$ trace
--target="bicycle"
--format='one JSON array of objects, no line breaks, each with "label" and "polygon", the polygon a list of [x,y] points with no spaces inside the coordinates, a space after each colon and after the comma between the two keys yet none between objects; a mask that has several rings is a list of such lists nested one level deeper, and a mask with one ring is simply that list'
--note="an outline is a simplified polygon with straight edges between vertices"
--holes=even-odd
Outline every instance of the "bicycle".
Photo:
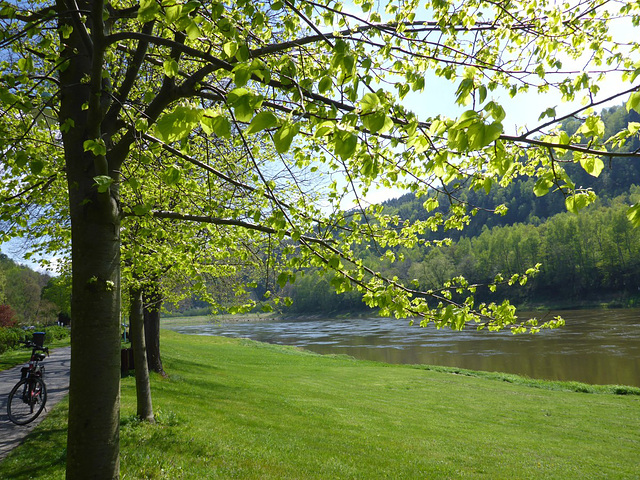
[{"label": "bicycle", "polygon": [[25,425],[31,422],[37,418],[45,407],[47,396],[46,386],[43,379],[45,370],[45,366],[40,364],[49,353],[48,347],[42,346],[41,342],[35,343],[31,341],[26,341],[24,346],[33,348],[29,364],[21,369],[21,380],[14,386],[9,395],[7,407],[8,416],[11,421],[18,425]]}]

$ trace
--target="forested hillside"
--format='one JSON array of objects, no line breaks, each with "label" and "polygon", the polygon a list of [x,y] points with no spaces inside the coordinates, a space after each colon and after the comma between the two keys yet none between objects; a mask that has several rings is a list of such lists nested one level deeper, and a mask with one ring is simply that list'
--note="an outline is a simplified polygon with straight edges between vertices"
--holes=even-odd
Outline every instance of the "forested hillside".
[{"label": "forested hillside", "polygon": [[52,277],[34,271],[27,267],[19,265],[4,254],[0,253],[0,326],[47,324],[55,322],[59,313],[69,314],[70,291],[63,278]]}]

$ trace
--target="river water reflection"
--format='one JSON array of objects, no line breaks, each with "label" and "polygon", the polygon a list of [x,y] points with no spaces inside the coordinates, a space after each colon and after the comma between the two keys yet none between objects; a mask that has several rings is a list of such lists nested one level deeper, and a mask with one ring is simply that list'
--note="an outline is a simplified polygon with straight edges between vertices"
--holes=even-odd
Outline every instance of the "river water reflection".
[{"label": "river water reflection", "polygon": [[[409,326],[407,320],[373,318],[369,319],[341,319],[289,320],[257,322],[244,322],[172,327],[175,331],[191,334],[242,337],[270,343],[299,346],[318,353],[345,354],[361,359],[393,363],[442,365],[478,370],[514,373],[536,378],[556,380],[572,380],[595,384],[618,384],[640,386],[640,309],[619,309],[613,310],[589,310],[550,312],[551,316],[560,313],[568,324],[563,328],[532,335],[513,335],[509,332],[492,332],[469,329],[459,332]],[[523,318],[527,313],[518,313]]]}]

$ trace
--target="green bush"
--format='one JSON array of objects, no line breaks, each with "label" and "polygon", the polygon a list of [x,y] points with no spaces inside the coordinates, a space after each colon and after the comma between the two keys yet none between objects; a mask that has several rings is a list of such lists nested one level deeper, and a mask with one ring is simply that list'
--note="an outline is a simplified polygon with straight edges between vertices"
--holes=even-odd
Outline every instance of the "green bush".
[{"label": "green bush", "polygon": [[55,340],[60,340],[68,337],[70,334],[69,328],[64,326],[52,325],[53,326],[48,326],[41,330],[46,333],[45,338],[45,343],[49,343]]},{"label": "green bush", "polygon": [[20,328],[12,327],[0,327],[0,354],[10,349],[14,348],[18,346],[19,342],[23,340],[25,335],[24,331]]}]

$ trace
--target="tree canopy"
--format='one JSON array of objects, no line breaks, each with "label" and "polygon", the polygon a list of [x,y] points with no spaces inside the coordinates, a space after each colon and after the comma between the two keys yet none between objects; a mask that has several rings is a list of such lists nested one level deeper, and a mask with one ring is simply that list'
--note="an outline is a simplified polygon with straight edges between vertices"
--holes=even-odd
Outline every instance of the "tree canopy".
[{"label": "tree canopy", "polygon": [[[626,140],[637,135],[640,124],[633,122],[610,139],[594,109],[606,100],[598,95],[606,79],[619,74],[620,82],[606,99],[624,100],[629,110],[640,108],[638,44],[624,34],[638,26],[638,3],[506,1],[403,1],[380,4],[366,0],[346,4],[332,0],[217,3],[208,1],[45,0],[30,2],[1,2],[0,141],[2,185],[0,219],[12,223],[5,236],[38,226],[48,248],[61,248],[62,228],[70,226],[73,279],[72,320],[72,359],[67,467],[68,478],[118,477],[118,368],[122,230],[134,216],[149,219],[198,224],[210,253],[251,256],[267,237],[278,249],[280,284],[294,280],[298,268],[310,265],[335,272],[331,283],[337,291],[359,289],[367,303],[398,317],[414,316],[457,329],[470,322],[488,328],[537,329],[536,321],[518,321],[510,304],[476,303],[473,298],[475,287],[459,276],[442,289],[421,291],[374,271],[353,255],[352,246],[369,242],[380,247],[417,245],[426,230],[463,228],[475,209],[455,194],[461,188],[490,191],[522,175],[536,176],[534,191],[539,197],[555,189],[564,195],[567,209],[574,212],[594,201],[594,193],[573,183],[562,162],[576,163],[596,177],[609,156],[636,158],[638,153],[621,151]],[[403,222],[363,203],[368,190],[377,186],[405,189],[425,198],[426,221]],[[454,84],[463,113],[450,119],[444,111],[427,117],[406,100],[411,92],[424,92],[436,76]],[[509,132],[503,100],[530,91],[540,94],[539,125]],[[571,136],[557,127],[570,117],[580,124]],[[328,181],[323,189],[306,183],[305,172]],[[440,203],[450,203],[452,214],[446,217],[436,211]],[[640,223],[640,205],[629,210],[631,221]],[[345,198],[355,199],[355,211],[344,208]],[[533,269],[509,280],[522,282]],[[571,105],[566,110],[557,105],[557,97]]]}]

